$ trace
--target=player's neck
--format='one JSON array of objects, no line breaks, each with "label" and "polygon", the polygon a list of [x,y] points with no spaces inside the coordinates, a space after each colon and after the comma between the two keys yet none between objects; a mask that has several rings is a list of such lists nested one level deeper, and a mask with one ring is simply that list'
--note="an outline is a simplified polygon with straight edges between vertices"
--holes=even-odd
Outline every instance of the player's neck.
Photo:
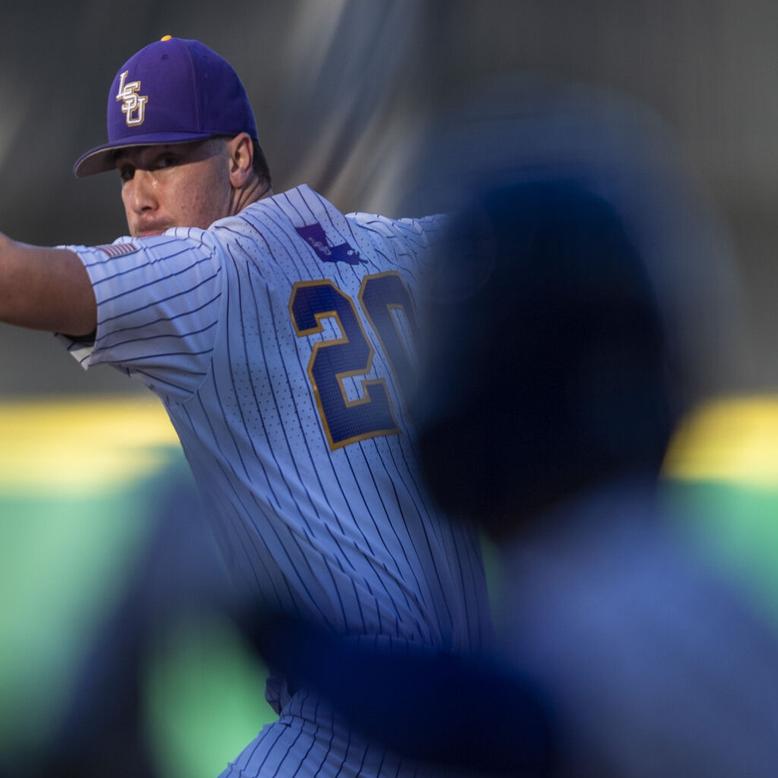
[{"label": "player's neck", "polygon": [[237,190],[233,190],[233,195],[231,213],[234,215],[239,213],[249,205],[259,200],[273,195],[272,187],[268,182],[255,176],[252,181],[244,188]]}]

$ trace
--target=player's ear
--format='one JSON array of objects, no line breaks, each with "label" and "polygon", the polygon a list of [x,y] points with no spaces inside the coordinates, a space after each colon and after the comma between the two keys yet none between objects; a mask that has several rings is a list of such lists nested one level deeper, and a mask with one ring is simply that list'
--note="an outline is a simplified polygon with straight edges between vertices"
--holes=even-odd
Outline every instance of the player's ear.
[{"label": "player's ear", "polygon": [[242,132],[227,141],[227,147],[229,159],[229,170],[231,185],[237,190],[249,183],[253,174],[253,141],[248,133]]}]

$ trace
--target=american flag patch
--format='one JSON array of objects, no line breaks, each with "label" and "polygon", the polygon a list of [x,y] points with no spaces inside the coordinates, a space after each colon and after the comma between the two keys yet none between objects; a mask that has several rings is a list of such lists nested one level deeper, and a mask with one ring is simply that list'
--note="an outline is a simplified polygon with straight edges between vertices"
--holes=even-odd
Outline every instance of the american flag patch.
[{"label": "american flag patch", "polygon": [[139,248],[132,243],[122,243],[120,244],[109,244],[96,246],[95,248],[110,257],[115,258],[133,253]]}]

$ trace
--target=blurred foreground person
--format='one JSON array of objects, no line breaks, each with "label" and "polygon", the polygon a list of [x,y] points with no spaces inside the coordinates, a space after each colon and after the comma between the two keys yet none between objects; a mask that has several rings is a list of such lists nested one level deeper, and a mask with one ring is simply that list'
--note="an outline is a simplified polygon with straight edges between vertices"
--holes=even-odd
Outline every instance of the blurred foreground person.
[{"label": "blurred foreground person", "polygon": [[663,509],[658,488],[660,469],[670,436],[696,385],[675,330],[668,331],[665,304],[649,255],[619,211],[587,178],[545,169],[483,193],[455,224],[428,303],[428,345],[419,383],[437,390],[419,394],[415,405],[423,473],[442,507],[478,522],[501,546],[504,577],[503,628],[505,656],[543,689],[555,712],[557,747],[555,774],[583,776],[778,775],[778,642],[735,591],[686,546]]},{"label": "blurred foreground person", "polygon": [[[373,734],[391,738],[393,747],[447,763],[461,752],[463,710],[473,710],[467,767],[493,769],[496,751],[505,770],[517,774],[637,778],[766,776],[778,775],[778,640],[738,591],[689,546],[660,498],[660,469],[672,432],[699,387],[683,316],[670,316],[670,297],[679,298],[666,262],[661,271],[652,262],[656,242],[639,240],[636,225],[595,166],[539,165],[517,169],[476,193],[452,224],[430,281],[417,393],[411,406],[418,427],[422,472],[435,499],[450,514],[475,521],[498,543],[501,560],[502,661],[515,670],[511,692],[482,705],[482,690],[496,688],[497,665],[461,663],[453,674],[434,657],[392,657],[325,642],[326,661],[291,628],[269,650],[286,650],[294,672],[334,697],[337,706]],[[412,693],[415,704],[395,705],[397,696]],[[447,676],[452,689],[440,696]]]}]

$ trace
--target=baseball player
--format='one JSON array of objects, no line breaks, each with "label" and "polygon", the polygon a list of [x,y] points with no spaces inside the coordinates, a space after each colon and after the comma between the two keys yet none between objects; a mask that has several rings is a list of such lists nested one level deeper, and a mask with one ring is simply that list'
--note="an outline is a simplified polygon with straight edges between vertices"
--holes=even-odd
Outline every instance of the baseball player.
[{"label": "baseball player", "polygon": [[[106,246],[33,247],[0,236],[0,320],[58,333],[84,368],[106,363],[145,383],[163,402],[205,498],[226,563],[244,593],[269,607],[314,620],[339,633],[385,646],[423,645],[433,651],[459,653],[479,649],[490,633],[478,539],[467,529],[444,521],[434,512],[417,479],[408,418],[398,391],[398,375],[414,370],[414,286],[427,249],[440,227],[438,218],[393,220],[366,214],[344,215],[307,185],[274,196],[247,94],[232,66],[202,43],[166,36],[138,51],[118,69],[107,98],[107,143],[85,153],[74,165],[77,177],[118,170],[129,234]],[[417,769],[352,733],[309,691],[271,673],[266,696],[281,716],[244,750],[222,775],[404,775]]]}]

